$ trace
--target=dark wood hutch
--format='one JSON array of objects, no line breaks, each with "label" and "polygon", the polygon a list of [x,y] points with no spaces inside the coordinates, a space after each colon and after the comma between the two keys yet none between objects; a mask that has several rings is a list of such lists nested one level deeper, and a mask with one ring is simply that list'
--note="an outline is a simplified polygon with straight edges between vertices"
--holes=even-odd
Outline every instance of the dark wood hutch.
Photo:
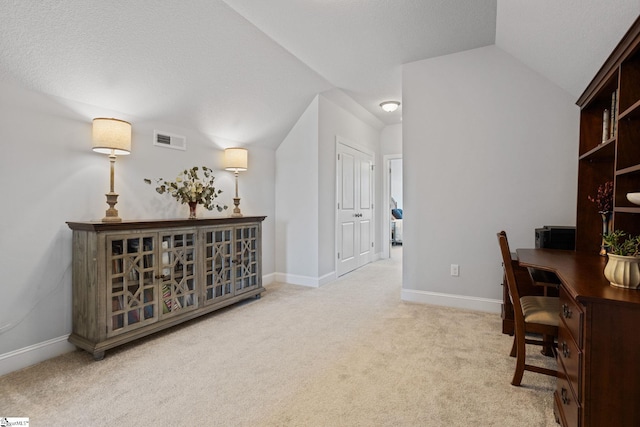
[{"label": "dark wood hutch", "polygon": [[[601,244],[602,219],[594,205],[588,198],[597,194],[598,187],[608,181],[614,182],[613,229],[621,229],[628,233],[635,235],[640,234],[640,206],[633,204],[627,200],[626,194],[630,192],[640,192],[640,18],[633,25],[612,53],[576,103],[581,108],[576,233],[576,250],[591,252]],[[609,116],[609,130],[603,130],[604,114]]]},{"label": "dark wood hutch", "polygon": [[[599,186],[609,181],[613,182],[614,198],[610,230],[620,229],[631,235],[640,235],[640,207],[628,201],[626,195],[630,192],[640,192],[640,19],[638,17],[577,101],[580,110],[580,127],[576,229],[576,251],[564,251],[541,249],[517,249],[520,266],[554,272],[560,279],[560,319],[557,356],[558,376],[554,399],[554,412],[559,423],[564,426],[640,426],[640,334],[636,329],[640,324],[640,290],[623,289],[611,286],[603,275],[606,258],[598,255],[603,228],[601,215],[588,196],[596,196]],[[503,332],[511,333],[508,312],[503,309]]]}]

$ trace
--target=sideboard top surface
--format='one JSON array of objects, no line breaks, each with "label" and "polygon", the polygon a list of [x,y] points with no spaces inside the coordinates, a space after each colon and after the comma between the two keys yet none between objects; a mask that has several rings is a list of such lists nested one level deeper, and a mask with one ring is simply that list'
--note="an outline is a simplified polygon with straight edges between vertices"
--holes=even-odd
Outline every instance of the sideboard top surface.
[{"label": "sideboard top surface", "polygon": [[228,225],[245,223],[250,222],[262,222],[267,216],[246,216],[244,217],[207,218],[197,219],[175,219],[153,220],[124,220],[121,222],[104,222],[98,221],[78,222],[68,221],[66,222],[70,229],[75,230],[99,232],[163,228],[175,228],[182,227]]}]

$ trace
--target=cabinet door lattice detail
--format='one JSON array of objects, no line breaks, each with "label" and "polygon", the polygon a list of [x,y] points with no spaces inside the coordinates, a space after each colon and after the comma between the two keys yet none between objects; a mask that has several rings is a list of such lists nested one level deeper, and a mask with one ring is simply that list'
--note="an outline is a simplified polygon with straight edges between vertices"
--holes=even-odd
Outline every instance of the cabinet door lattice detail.
[{"label": "cabinet door lattice detail", "polygon": [[232,288],[232,268],[231,264],[232,240],[232,228],[219,228],[204,231],[205,251],[205,303],[220,300],[233,295]]},{"label": "cabinet door lattice detail", "polygon": [[107,300],[108,317],[110,321],[107,325],[109,334],[114,334],[142,326],[147,323],[155,321],[157,317],[157,297],[153,275],[155,270],[154,253],[156,244],[153,236],[144,235],[133,237],[111,237],[108,241],[110,264],[111,268],[108,272],[108,281],[110,285],[108,289]]},{"label": "cabinet door lattice detail", "polygon": [[236,229],[234,270],[235,268],[235,289],[236,293],[243,292],[254,288],[259,285],[258,270],[258,253],[259,249],[258,240],[258,226],[237,227]]},{"label": "cabinet door lattice detail", "polygon": [[162,302],[162,317],[186,310],[195,309],[197,304],[196,273],[195,269],[196,257],[196,232],[192,230],[187,232],[169,233],[161,233],[162,246],[161,251],[161,267],[162,273],[159,277]]}]

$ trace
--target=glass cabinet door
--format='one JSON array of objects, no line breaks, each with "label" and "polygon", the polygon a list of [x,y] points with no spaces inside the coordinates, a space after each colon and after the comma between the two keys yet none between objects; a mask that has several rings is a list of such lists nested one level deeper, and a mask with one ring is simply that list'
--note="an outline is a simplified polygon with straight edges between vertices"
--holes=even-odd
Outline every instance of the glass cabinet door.
[{"label": "glass cabinet door", "polygon": [[158,298],[154,277],[156,269],[155,254],[156,238],[152,235],[129,235],[127,236],[111,236],[107,238],[107,287],[107,335],[111,336],[123,332],[140,327],[157,320],[158,314],[157,310]]},{"label": "glass cabinet door", "polygon": [[200,230],[188,228],[124,235],[118,234],[107,236],[107,254],[109,270],[107,274],[107,336],[112,336],[196,309],[202,304],[212,304],[257,288],[261,285],[259,261],[260,243],[260,224],[251,224],[244,226],[215,226]]},{"label": "glass cabinet door", "polygon": [[210,229],[204,230],[204,268],[205,282],[204,296],[205,304],[224,299],[233,295],[232,282],[232,228],[224,227]]},{"label": "glass cabinet door", "polygon": [[198,304],[196,280],[196,230],[176,231],[169,233],[160,233],[160,242],[159,285],[161,311],[160,316],[165,317],[197,308]]},{"label": "glass cabinet door", "polygon": [[259,231],[259,224],[235,227],[234,253],[234,265],[235,295],[257,288],[260,284],[260,275],[258,259],[259,250],[260,250],[258,241]]}]

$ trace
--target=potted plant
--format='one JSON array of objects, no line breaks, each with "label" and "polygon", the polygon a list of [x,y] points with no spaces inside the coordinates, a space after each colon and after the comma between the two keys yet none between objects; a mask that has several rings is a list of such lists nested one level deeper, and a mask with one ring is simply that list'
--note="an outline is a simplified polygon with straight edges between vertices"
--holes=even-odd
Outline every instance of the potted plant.
[{"label": "potted plant", "polygon": [[[159,194],[168,194],[173,197],[182,204],[187,203],[190,209],[190,219],[196,219],[196,208],[198,204],[202,204],[206,209],[211,210],[216,209],[220,212],[225,209],[227,209],[227,205],[221,206],[214,201],[223,190],[217,190],[214,186],[214,181],[213,170],[205,166],[199,167],[195,166],[190,169],[186,169],[177,176],[175,181],[168,181],[161,178],[156,180],[157,185],[156,190]],[[144,182],[148,184],[152,184],[152,180],[144,178]],[[204,176],[202,179],[198,174],[200,168]]]},{"label": "potted plant", "polygon": [[628,236],[621,230],[616,230],[611,233],[605,234],[603,240],[609,251],[608,256],[608,260],[603,273],[611,285],[625,288],[636,289],[640,288],[640,236]]},{"label": "potted plant", "polygon": [[611,216],[613,205],[613,190],[614,188],[613,181],[608,181],[598,187],[596,197],[588,196],[588,200],[596,205],[598,212],[601,216],[602,220],[602,239],[600,253],[603,256],[607,254],[606,245],[604,241],[604,236],[612,231],[610,230],[611,222]]}]

